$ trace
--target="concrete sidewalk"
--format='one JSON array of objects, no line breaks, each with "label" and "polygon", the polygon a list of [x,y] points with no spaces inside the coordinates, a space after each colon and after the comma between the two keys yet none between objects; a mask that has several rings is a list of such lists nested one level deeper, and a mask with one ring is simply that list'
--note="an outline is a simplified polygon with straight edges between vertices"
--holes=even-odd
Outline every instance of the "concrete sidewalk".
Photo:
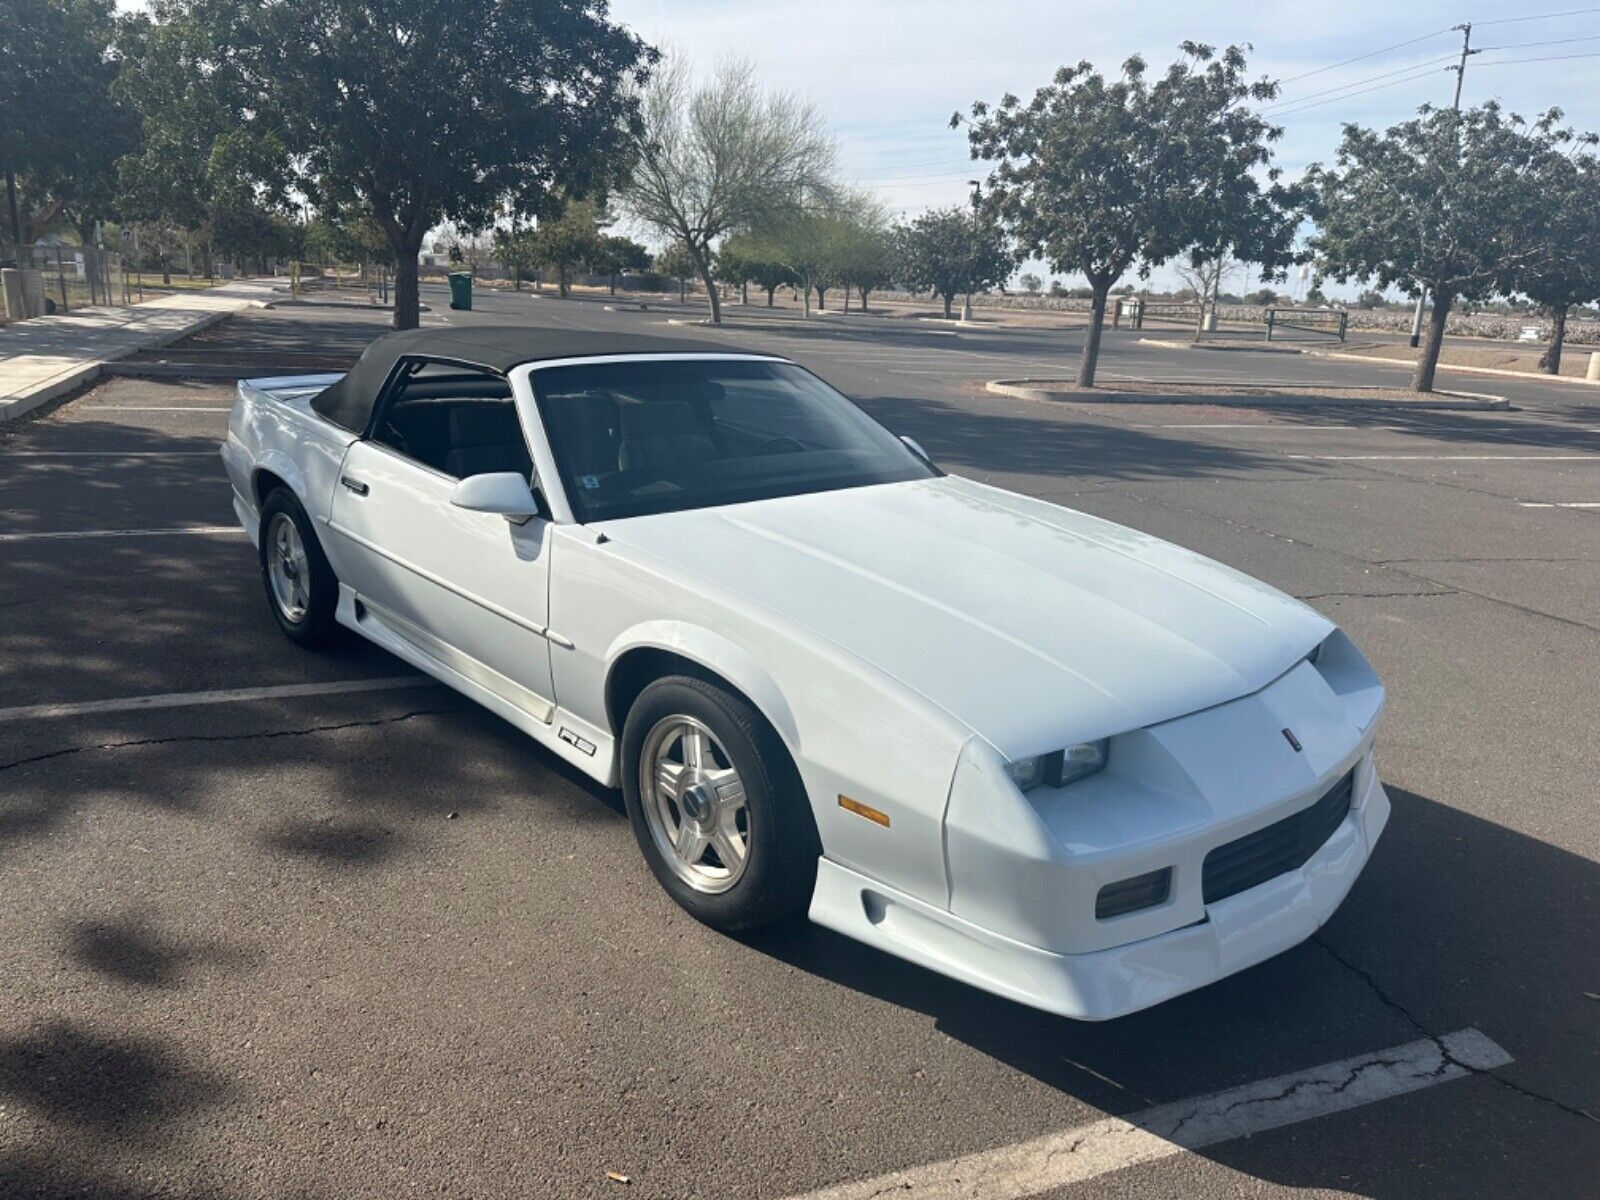
[{"label": "concrete sidewalk", "polygon": [[243,309],[260,306],[287,293],[288,285],[265,281],[240,281],[199,292],[182,293],[124,308],[88,307],[0,327],[0,426],[23,415],[51,400],[99,377],[103,364],[142,350],[168,345]]}]

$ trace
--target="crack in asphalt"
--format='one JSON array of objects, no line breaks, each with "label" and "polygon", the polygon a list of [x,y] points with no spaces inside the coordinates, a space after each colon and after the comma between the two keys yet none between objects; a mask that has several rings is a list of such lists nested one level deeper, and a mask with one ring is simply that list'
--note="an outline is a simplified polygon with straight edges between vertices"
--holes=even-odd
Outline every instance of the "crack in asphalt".
[{"label": "crack in asphalt", "polygon": [[[1134,500],[1155,505],[1176,512],[1213,521],[1278,542],[1299,546],[1367,567],[1379,566],[1439,588],[1451,588],[1449,582],[1406,568],[1399,564],[1431,561],[1414,559],[1370,560],[1305,539],[1274,532],[1227,516],[1177,503],[1137,491],[1125,484],[1106,489]],[[1471,588],[1457,587],[1454,592],[1592,633],[1600,631],[1600,627],[1582,620],[1564,616]]]},{"label": "crack in asphalt", "polygon": [[1483,1077],[1525,1098],[1544,1103],[1579,1119],[1600,1124],[1600,1117],[1582,1108],[1537,1091],[1494,1072],[1463,1062],[1455,1057],[1441,1037],[1430,1030],[1404,1005],[1390,995],[1370,972],[1356,965],[1333,948],[1319,933],[1310,939],[1338,964],[1362,981],[1381,1003],[1399,1016],[1418,1033],[1436,1046],[1441,1056],[1441,1064],[1434,1074],[1439,1074],[1452,1065],[1472,1075]]},{"label": "crack in asphalt", "polygon": [[460,708],[433,708],[413,710],[387,717],[316,725],[282,730],[250,732],[235,734],[187,735],[131,739],[66,747],[1,763],[0,772],[33,764],[88,752],[181,743],[231,742],[305,736],[319,733],[400,723],[417,717],[460,712]]},{"label": "crack in asphalt", "polygon": [[1399,591],[1381,592],[1359,591],[1332,591],[1321,593],[1298,595],[1298,600],[1307,601],[1334,598],[1414,598],[1445,596],[1459,594],[1455,589],[1443,588],[1438,590],[1424,591]]}]

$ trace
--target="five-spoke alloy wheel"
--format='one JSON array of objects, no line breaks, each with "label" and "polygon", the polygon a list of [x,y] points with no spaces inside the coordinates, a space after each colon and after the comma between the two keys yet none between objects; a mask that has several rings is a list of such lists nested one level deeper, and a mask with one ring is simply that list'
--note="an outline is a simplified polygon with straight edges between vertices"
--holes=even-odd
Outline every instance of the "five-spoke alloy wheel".
[{"label": "five-spoke alloy wheel", "polygon": [[279,627],[291,640],[308,647],[327,644],[338,631],[334,616],[338,595],[338,582],[304,511],[295,496],[284,487],[274,488],[262,502],[259,545],[260,563],[266,593]]},{"label": "five-spoke alloy wheel", "polygon": [[814,820],[797,771],[781,740],[753,706],[733,692],[706,679],[670,675],[647,685],[630,707],[624,723],[621,752],[624,795],[635,836],[655,876],[679,904],[703,922],[721,929],[750,928],[801,911],[810,900],[820,847]]}]

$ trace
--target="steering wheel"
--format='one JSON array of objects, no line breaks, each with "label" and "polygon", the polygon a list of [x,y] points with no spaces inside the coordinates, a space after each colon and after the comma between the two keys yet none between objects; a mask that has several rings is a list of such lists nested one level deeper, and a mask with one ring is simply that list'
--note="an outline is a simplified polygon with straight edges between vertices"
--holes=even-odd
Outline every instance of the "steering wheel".
[{"label": "steering wheel", "polygon": [[758,447],[757,452],[762,455],[798,452],[803,452],[807,449],[802,442],[795,438],[788,436],[778,436],[767,440]]}]

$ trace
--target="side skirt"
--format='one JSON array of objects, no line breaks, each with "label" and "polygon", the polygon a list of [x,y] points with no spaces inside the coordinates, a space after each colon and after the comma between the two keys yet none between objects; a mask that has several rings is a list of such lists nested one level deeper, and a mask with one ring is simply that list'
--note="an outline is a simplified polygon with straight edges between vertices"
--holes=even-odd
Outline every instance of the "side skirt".
[{"label": "side skirt", "polygon": [[[516,699],[504,694],[485,679],[474,678],[411,639],[424,636],[406,623],[356,595],[349,586],[341,583],[336,618],[339,623],[493,712],[558,756],[607,787],[621,786],[613,736],[508,680],[502,680],[507,690],[515,689]],[[477,663],[473,673],[503,679]]]}]

